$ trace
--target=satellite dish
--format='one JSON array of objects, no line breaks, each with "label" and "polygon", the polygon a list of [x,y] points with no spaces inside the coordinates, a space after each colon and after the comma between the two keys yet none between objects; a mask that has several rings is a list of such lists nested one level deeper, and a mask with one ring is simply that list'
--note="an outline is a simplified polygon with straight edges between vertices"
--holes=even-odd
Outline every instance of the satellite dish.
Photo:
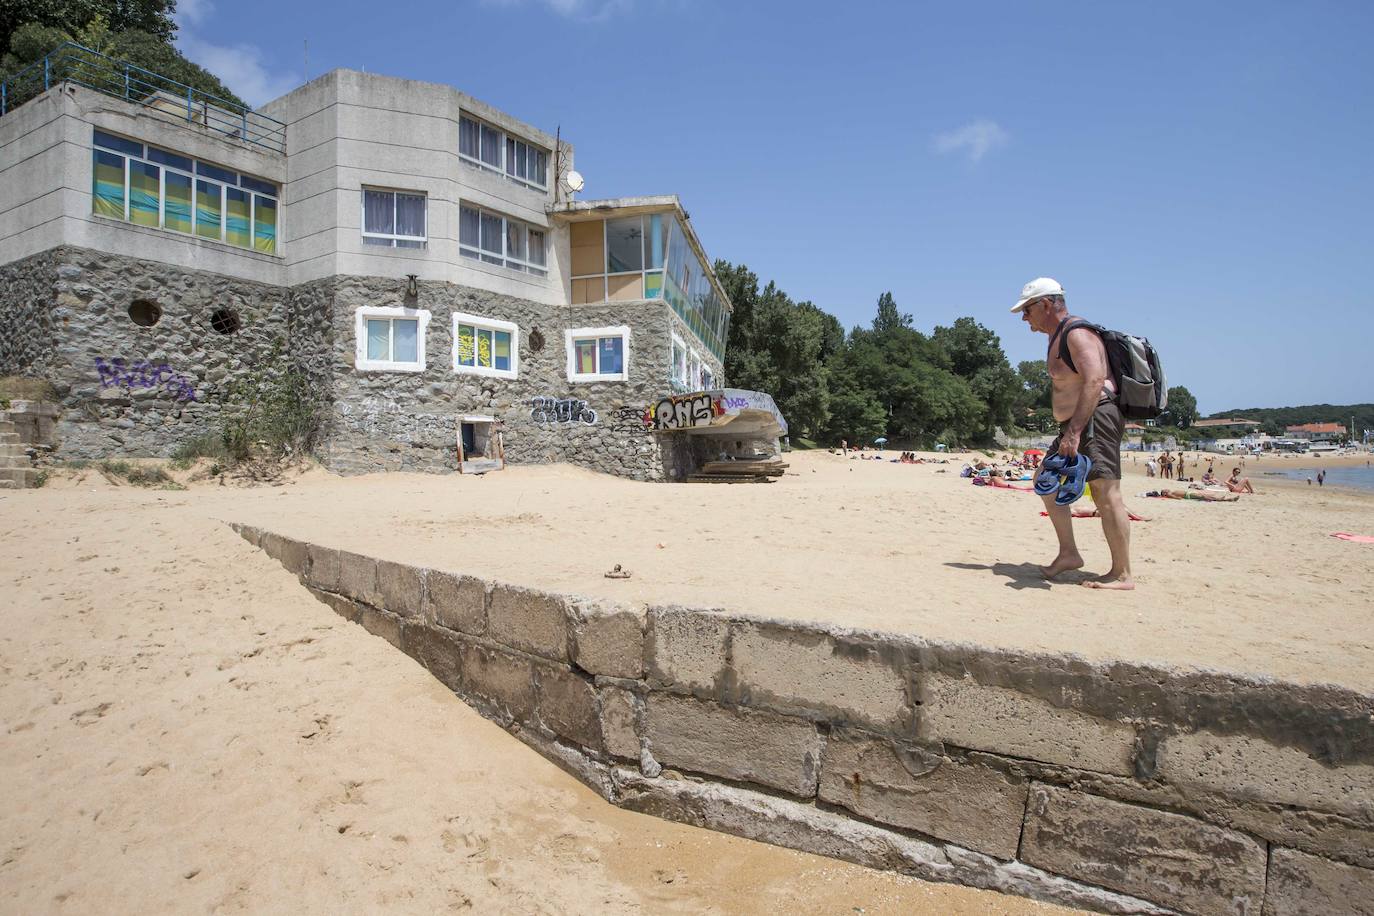
[{"label": "satellite dish", "polygon": [[564,177],[564,182],[567,188],[574,193],[579,192],[585,187],[585,180],[583,176],[575,170],[569,170]]}]

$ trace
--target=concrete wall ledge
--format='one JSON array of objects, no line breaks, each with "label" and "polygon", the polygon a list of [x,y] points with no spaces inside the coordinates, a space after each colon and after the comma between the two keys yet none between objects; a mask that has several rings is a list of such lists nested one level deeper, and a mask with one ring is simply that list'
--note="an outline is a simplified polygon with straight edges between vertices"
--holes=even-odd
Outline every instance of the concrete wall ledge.
[{"label": "concrete wall ledge", "polygon": [[1339,688],[995,649],[679,606],[646,606],[541,591],[347,552],[234,523],[235,531],[279,561],[324,603],[412,656],[455,693],[615,804],[672,819],[933,880],[957,882],[1110,913],[1188,913],[1246,916],[1312,912],[1374,914],[1374,698]]}]

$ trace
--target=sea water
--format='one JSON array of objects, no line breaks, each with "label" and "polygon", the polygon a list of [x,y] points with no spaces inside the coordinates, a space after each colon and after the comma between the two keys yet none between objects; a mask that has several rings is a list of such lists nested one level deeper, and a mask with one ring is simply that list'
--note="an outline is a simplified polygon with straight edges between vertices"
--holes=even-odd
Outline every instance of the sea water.
[{"label": "sea water", "polygon": [[[1374,490],[1374,466],[1359,465],[1354,467],[1338,466],[1324,468],[1326,472],[1325,484],[1330,486],[1351,487],[1367,490]],[[1298,480],[1305,480],[1310,477],[1314,486],[1319,467],[1311,468],[1285,468],[1280,471],[1265,469],[1259,473],[1267,475],[1272,474]]]}]

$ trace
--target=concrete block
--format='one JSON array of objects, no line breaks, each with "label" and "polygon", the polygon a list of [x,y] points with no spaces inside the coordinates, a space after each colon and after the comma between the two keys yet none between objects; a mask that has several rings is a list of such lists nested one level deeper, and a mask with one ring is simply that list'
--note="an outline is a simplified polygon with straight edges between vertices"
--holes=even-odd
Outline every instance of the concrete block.
[{"label": "concrete block", "polygon": [[961,747],[1119,775],[1132,775],[1135,732],[1129,725],[1096,717],[1071,709],[1064,709],[1011,689],[981,685],[969,678],[961,679],[932,673],[923,678],[922,697],[917,734],[924,741],[941,741]]},{"label": "concrete block", "polygon": [[1246,836],[1186,816],[1105,799],[1083,793],[1036,784],[1031,789],[1020,860],[1044,869],[1202,916],[1232,916],[1259,911],[1265,887],[1266,853],[1263,846]]},{"label": "concrete block", "polygon": [[1016,858],[1029,784],[989,766],[951,759],[916,747],[857,732],[838,730],[832,732],[825,748],[819,788],[820,800],[844,807],[868,819],[912,830],[1007,860]]},{"label": "concrete block", "polygon": [[255,526],[243,525],[239,525],[236,530],[242,538],[255,547],[260,547],[263,533],[261,529]]},{"label": "concrete block", "polygon": [[535,703],[532,663],[525,658],[479,645],[462,642],[460,664],[462,681],[465,694],[492,709],[499,718],[529,723],[534,717]]},{"label": "concrete block", "polygon": [[1329,916],[1333,914],[1347,914],[1351,916],[1374,916],[1374,870],[1339,863],[1293,850],[1276,847],[1272,850],[1263,912],[1265,916]]},{"label": "concrete block", "polygon": [[331,591],[337,591],[339,587],[340,564],[339,551],[312,544],[307,546],[307,553],[304,576],[307,582],[316,588]]},{"label": "concrete block", "polygon": [[877,730],[907,733],[911,727],[911,710],[901,658],[897,653],[834,638],[814,631],[784,625],[737,624],[732,631],[730,659],[740,702],[753,706],[760,706],[790,714],[817,714],[830,722],[863,724]]},{"label": "concrete block", "polygon": [[341,595],[307,586],[310,593],[345,619],[351,622],[358,623],[361,617],[361,605],[351,599]]},{"label": "concrete block", "polygon": [[639,757],[640,745],[637,726],[639,699],[630,691],[616,686],[604,686],[598,689],[601,730],[606,752],[612,755],[636,761]]},{"label": "concrete block", "polygon": [[383,638],[398,649],[404,650],[404,646],[401,619],[395,615],[367,606],[362,607],[359,621],[365,630],[374,635]]},{"label": "concrete block", "polygon": [[280,561],[286,570],[299,577],[305,572],[307,560],[307,551],[308,545],[303,542],[282,536],[280,540]]},{"label": "concrete block", "polygon": [[655,686],[687,691],[703,697],[714,697],[724,675],[729,634],[729,618],[721,612],[677,606],[653,607],[648,612],[646,655],[649,682]]},{"label": "concrete block", "polygon": [[1199,732],[1169,735],[1161,743],[1156,756],[1159,777],[1184,791],[1201,790],[1235,797],[1244,801],[1272,803],[1335,812],[1374,823],[1374,765],[1352,763],[1329,767],[1299,749],[1279,746],[1257,737]]},{"label": "concrete block", "polygon": [[374,605],[379,603],[377,580],[377,561],[372,558],[340,550],[339,591],[344,594],[363,602]]},{"label": "concrete block", "polygon": [[591,674],[638,679],[644,674],[644,632],[647,610],[642,606],[595,600],[581,600],[572,604],[573,637],[572,654],[577,665]]},{"label": "concrete block", "polygon": [[731,709],[690,698],[655,692],[646,697],[646,728],[653,756],[662,764],[726,778],[772,787],[804,798],[815,795],[823,742],[814,724],[803,720],[745,708]]},{"label": "concrete block", "polygon": [[482,579],[432,569],[427,571],[425,597],[423,614],[425,619],[447,628],[472,635],[483,635],[486,630],[486,610],[488,586]]},{"label": "concrete block", "polygon": [[540,721],[551,731],[560,737],[599,753],[603,747],[596,689],[590,680],[575,673],[565,666],[536,664],[534,668],[537,706]]},{"label": "concrete block", "polygon": [[410,621],[403,627],[404,651],[422,665],[437,679],[455,693],[462,692],[461,665],[464,644],[452,634],[440,628],[421,624],[417,621]]},{"label": "concrete block", "polygon": [[283,540],[282,536],[272,532],[263,532],[260,539],[259,545],[266,555],[275,560],[280,561],[282,554]]},{"label": "concrete block", "polygon": [[381,606],[401,617],[416,618],[420,615],[424,589],[424,569],[390,561],[379,560],[377,564],[377,582]]},{"label": "concrete block", "polygon": [[487,633],[489,638],[514,648],[560,662],[568,662],[569,625],[568,612],[565,599],[557,595],[498,583],[492,590],[488,610]]}]

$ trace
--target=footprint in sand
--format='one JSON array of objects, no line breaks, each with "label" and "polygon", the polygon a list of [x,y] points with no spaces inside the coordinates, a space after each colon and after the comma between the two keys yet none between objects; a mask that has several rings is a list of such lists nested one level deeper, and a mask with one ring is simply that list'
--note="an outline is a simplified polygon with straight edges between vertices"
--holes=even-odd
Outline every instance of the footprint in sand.
[{"label": "footprint in sand", "polygon": [[111,709],[113,704],[109,702],[105,702],[98,705],[98,706],[79,711],[71,716],[72,720],[79,726],[86,726],[94,723],[104,716]]}]

